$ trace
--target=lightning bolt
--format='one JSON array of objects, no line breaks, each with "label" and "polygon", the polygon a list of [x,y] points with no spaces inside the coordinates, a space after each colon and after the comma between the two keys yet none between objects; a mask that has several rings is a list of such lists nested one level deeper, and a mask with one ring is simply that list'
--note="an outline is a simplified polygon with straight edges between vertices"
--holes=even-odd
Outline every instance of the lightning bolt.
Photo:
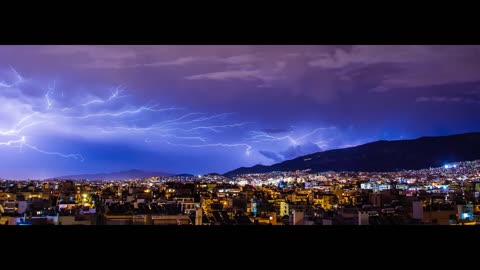
[{"label": "lightning bolt", "polygon": [[25,142],[25,138],[23,136],[22,139],[18,140],[14,140],[6,142],[0,142],[0,146],[12,146],[16,144],[19,144],[19,146]]},{"label": "lightning bolt", "polygon": [[13,83],[7,83],[4,81],[0,81],[0,87],[7,88],[11,88],[23,82],[24,82],[24,80],[22,76],[10,65],[10,68],[14,74],[16,79]]},{"label": "lightning bolt", "polygon": [[334,129],[337,127],[326,127],[324,128],[318,128],[309,133],[306,134],[295,139],[295,141],[298,141],[303,139],[316,133],[321,130]]},{"label": "lightning bolt", "polygon": [[171,122],[160,126],[163,127],[170,125],[184,125],[198,122],[202,122],[210,120],[217,118],[223,117],[227,115],[234,114],[232,113],[225,113],[221,114],[215,115],[208,117],[198,118],[190,121],[184,122]]},{"label": "lightning bolt", "polygon": [[245,147],[245,153],[248,157],[251,153],[250,151],[252,148],[252,146],[243,143],[233,144],[221,143],[207,144],[195,145],[181,144],[177,144],[169,142],[166,142],[171,145],[178,146],[194,148],[214,147]]},{"label": "lightning bolt", "polygon": [[150,107],[145,107],[143,106],[135,110],[128,110],[115,113],[107,112],[109,113],[102,113],[90,114],[83,116],[73,116],[75,117],[64,116],[64,118],[70,118],[83,119],[95,117],[102,117],[106,116],[117,117],[129,114],[137,114],[144,111],[155,112],[161,112],[173,110],[178,110],[181,108],[171,107],[173,108],[157,109],[152,109],[156,106]]},{"label": "lightning bolt", "polygon": [[48,86],[48,90],[45,95],[45,98],[47,106],[47,110],[49,110],[52,106],[52,100],[50,98],[50,94],[53,94],[55,91],[55,82],[54,80],[53,85],[54,83],[53,88],[50,88],[50,86]]},{"label": "lightning bolt", "polygon": [[169,120],[159,123],[152,125],[152,128],[160,128],[165,126],[166,125],[177,122],[194,115],[205,114],[203,113],[196,112],[194,113],[189,113],[180,117],[175,119]]},{"label": "lightning bolt", "polygon": [[55,155],[66,158],[72,158],[80,161],[83,162],[84,160],[83,156],[79,154],[64,154],[57,152],[52,152],[41,150],[38,148],[34,146],[28,144],[24,142],[23,145],[24,145],[38,152],[49,155]]},{"label": "lightning bolt", "polygon": [[[25,136],[23,136],[18,140],[14,140],[2,143],[3,142],[0,142],[0,146],[6,146],[17,147],[21,148],[21,147],[25,146],[38,152],[49,155],[55,155],[67,158],[72,158],[77,159],[83,162],[84,160],[83,156],[79,154],[64,154],[57,152],[51,152],[42,150],[35,146],[33,146],[27,143],[26,140]],[[18,144],[18,146],[15,145]]]},{"label": "lightning bolt", "polygon": [[[157,134],[157,136],[165,138],[172,138],[186,140],[198,140],[202,142],[206,142],[207,140],[206,138],[202,137],[196,137],[194,136],[192,137],[178,136],[170,134]],[[154,140],[146,138],[145,141],[146,143],[159,142],[163,142],[163,140]]]},{"label": "lightning bolt", "polygon": [[[252,146],[245,143],[215,143],[215,137],[204,137],[202,131],[210,131],[218,133],[230,128],[242,127],[253,122],[231,123],[225,123],[225,118],[233,114],[232,112],[209,115],[199,112],[188,113],[143,127],[121,125],[134,120],[125,117],[153,112],[158,113],[184,109],[175,107],[157,108],[157,105],[151,106],[137,106],[124,109],[102,110],[106,104],[126,96],[121,94],[123,89],[119,86],[111,90],[111,94],[105,98],[95,98],[79,99],[85,103],[77,102],[70,107],[58,108],[60,104],[55,98],[56,83],[54,80],[52,85],[47,85],[47,91],[39,98],[29,100],[27,105],[33,108],[38,107],[38,104],[46,104],[46,110],[35,111],[23,117],[8,130],[0,130],[0,136],[17,136],[8,141],[0,142],[0,146],[17,147],[21,149],[26,148],[44,154],[74,159],[83,162],[85,158],[80,154],[68,154],[47,150],[27,142],[25,137],[32,127],[48,124],[52,124],[61,127],[65,124],[74,125],[78,133],[90,131],[84,127],[92,127],[100,129],[104,133],[133,132],[148,136],[144,143],[162,142],[173,146],[197,148],[208,147],[244,147],[246,155],[250,155]],[[10,67],[17,81],[8,84],[1,81],[0,87],[11,87],[25,80],[13,67]],[[94,122],[92,124],[82,120],[94,119],[102,121],[102,128]],[[179,144],[169,141],[165,141],[165,139],[182,141],[186,143]],[[197,141],[203,144],[186,144],[191,141]],[[59,119],[69,120],[60,125]],[[63,90],[60,95],[64,97]]]},{"label": "lightning bolt", "polygon": [[187,132],[204,129],[209,130],[216,132],[222,132],[217,129],[222,128],[228,128],[239,127],[255,122],[242,122],[244,123],[232,124],[223,125],[205,126],[201,126],[188,129],[183,129],[179,128],[171,129],[170,131],[174,130],[178,130],[182,131]]},{"label": "lightning bolt", "polygon": [[20,120],[15,126],[14,129],[21,125],[24,122],[28,120],[34,116],[39,114],[37,113],[39,112],[35,112],[33,113],[29,115],[28,115]]},{"label": "lightning bolt", "polygon": [[17,134],[21,132],[25,129],[45,122],[47,121],[39,121],[33,122],[24,126],[20,127],[22,124],[36,115],[38,115],[38,112],[35,112],[23,118],[15,125],[13,129],[6,131],[0,132],[0,135],[4,135],[5,136],[9,135],[13,135]]},{"label": "lightning bolt", "polygon": [[291,131],[288,135],[280,137],[274,136],[269,134],[265,132],[257,131],[251,131],[252,136],[249,138],[255,140],[254,143],[257,143],[267,141],[275,141],[288,139],[289,140],[294,144],[296,145],[297,143],[297,141],[291,137],[294,131]]},{"label": "lightning bolt", "polygon": [[18,82],[22,82],[24,80],[22,76],[12,67],[14,66],[9,65],[11,70],[12,70],[16,77]]},{"label": "lightning bolt", "polygon": [[[55,155],[67,158],[72,158],[77,159],[83,162],[84,158],[79,154],[65,154],[58,152],[45,151],[37,147],[27,143],[25,136],[21,136],[20,139],[7,141],[8,142],[0,142],[0,146],[19,147],[21,152],[24,146],[41,153],[49,155]],[[40,112],[34,112],[22,118],[16,123],[12,129],[5,131],[1,131],[0,135],[5,136],[18,136],[22,133],[27,129],[34,126],[42,124],[48,121],[40,121],[28,122],[36,116],[40,116]],[[53,81],[53,87],[48,86],[48,90],[44,97],[47,104],[47,110],[52,107],[53,102],[50,96],[52,94],[55,92],[55,81]],[[11,66],[10,67],[16,78],[16,80],[13,84],[0,83],[0,87],[12,87],[17,84],[24,81],[23,77]],[[47,118],[53,118],[48,116],[41,116]]]},{"label": "lightning bolt", "polygon": [[20,128],[16,129],[9,130],[4,132],[0,132],[0,135],[5,135],[3,136],[9,135],[13,135],[17,134],[30,127],[44,123],[48,122],[46,121],[38,121],[26,125]]},{"label": "lightning bolt", "polygon": [[330,145],[326,142],[328,142],[332,141],[332,139],[329,139],[325,140],[321,140],[314,143],[321,148],[324,148],[329,146]]},{"label": "lightning bolt", "polygon": [[252,136],[249,138],[255,143],[270,141],[288,140],[294,145],[298,145],[300,141],[316,133],[321,130],[334,129],[337,127],[320,127],[322,128],[317,128],[310,132],[301,136],[295,138],[291,136],[294,132],[295,131],[291,131],[288,135],[279,137],[278,136],[274,136],[262,131],[251,131]]},{"label": "lightning bolt", "polygon": [[95,99],[80,105],[81,106],[88,106],[92,104],[99,103],[106,103],[119,98],[126,97],[126,95],[122,96],[119,96],[119,95],[122,90],[123,89],[118,89],[122,86],[118,86],[115,90],[116,91],[111,90],[111,95],[106,99]]},{"label": "lightning bolt", "polygon": [[[112,129],[118,129],[128,131],[144,132],[149,131],[162,131],[166,132],[177,131],[190,132],[192,131],[205,129],[214,131],[215,132],[221,132],[216,129],[225,128],[231,128],[238,127],[254,122],[248,122],[231,124],[223,125],[201,126],[190,128],[183,128],[163,129],[167,126],[172,125],[185,125],[199,122],[203,122],[209,120],[222,117],[232,113],[226,113],[212,116],[208,117],[197,118],[186,122],[177,122],[193,115],[203,114],[205,113],[190,113],[175,119],[169,120],[146,127],[135,127],[122,126],[112,127]],[[113,131],[109,131],[102,129],[105,132],[110,133],[114,133]]]}]

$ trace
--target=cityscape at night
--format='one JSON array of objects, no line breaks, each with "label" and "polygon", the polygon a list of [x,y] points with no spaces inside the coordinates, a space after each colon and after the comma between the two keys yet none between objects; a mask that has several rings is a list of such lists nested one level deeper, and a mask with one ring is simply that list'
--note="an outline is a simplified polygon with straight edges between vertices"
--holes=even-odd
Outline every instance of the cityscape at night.
[{"label": "cityscape at night", "polygon": [[447,45],[127,45],[1,45],[0,50],[0,220],[0,225],[310,225],[480,225],[480,46]]}]

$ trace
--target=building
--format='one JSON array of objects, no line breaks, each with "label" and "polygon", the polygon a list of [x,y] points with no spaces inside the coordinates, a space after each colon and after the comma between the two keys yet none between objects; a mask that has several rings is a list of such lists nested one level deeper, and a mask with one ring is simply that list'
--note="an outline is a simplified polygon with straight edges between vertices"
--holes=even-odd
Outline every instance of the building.
[{"label": "building", "polygon": [[289,215],[290,208],[288,203],[284,201],[283,200],[280,204],[280,212],[279,216],[282,217],[284,216]]}]

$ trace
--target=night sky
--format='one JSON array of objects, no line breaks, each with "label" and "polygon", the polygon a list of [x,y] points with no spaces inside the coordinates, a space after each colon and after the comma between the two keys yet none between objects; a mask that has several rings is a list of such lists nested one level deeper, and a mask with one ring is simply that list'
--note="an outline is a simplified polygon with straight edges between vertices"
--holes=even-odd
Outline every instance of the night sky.
[{"label": "night sky", "polygon": [[351,146],[382,139],[392,140],[480,131],[480,46],[0,46],[0,178],[18,179],[51,177],[72,174],[107,172],[135,169],[176,173],[223,173],[242,166],[267,165],[313,152]]}]

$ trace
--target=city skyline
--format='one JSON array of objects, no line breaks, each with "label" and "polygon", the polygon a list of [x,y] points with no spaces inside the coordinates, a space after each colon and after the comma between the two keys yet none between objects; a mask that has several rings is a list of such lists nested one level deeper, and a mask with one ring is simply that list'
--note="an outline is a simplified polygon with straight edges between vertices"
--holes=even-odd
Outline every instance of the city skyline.
[{"label": "city skyline", "polygon": [[108,172],[136,169],[174,173],[222,173],[242,166],[265,165],[324,150],[346,147],[383,139],[394,140],[480,131],[480,123],[472,116],[480,112],[479,46],[185,46],[0,46],[0,103],[4,105],[0,109],[0,177],[13,179],[44,178],[73,174]]}]

